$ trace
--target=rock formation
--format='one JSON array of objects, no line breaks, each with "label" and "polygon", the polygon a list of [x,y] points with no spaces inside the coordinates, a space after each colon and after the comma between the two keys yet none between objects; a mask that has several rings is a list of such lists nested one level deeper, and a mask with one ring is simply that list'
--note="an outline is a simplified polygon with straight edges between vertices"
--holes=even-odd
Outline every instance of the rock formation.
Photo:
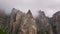
[{"label": "rock formation", "polygon": [[23,23],[21,26],[21,34],[37,34],[37,26],[35,21],[30,10],[29,10],[27,14],[26,14],[22,23]]},{"label": "rock formation", "polygon": [[55,13],[52,18],[52,26],[54,34],[60,34],[60,11],[59,11]]},{"label": "rock formation", "polygon": [[20,25],[20,21],[23,15],[21,14],[23,13],[18,10],[14,8],[12,10],[11,16],[10,20],[11,18],[10,23],[10,30],[11,34],[17,34],[18,32],[19,27]]},{"label": "rock formation", "polygon": [[35,19],[33,16],[30,10],[25,14],[26,13],[21,12],[21,11],[14,8],[13,7],[11,14],[10,15],[6,15],[4,11],[0,10],[0,29],[4,29],[2,30],[8,32],[7,34],[60,34],[60,11],[56,12],[53,16],[53,17],[50,18],[45,15],[44,11],[41,11],[40,9],[39,14]]},{"label": "rock formation", "polygon": [[49,24],[47,19],[43,11],[39,11],[39,15],[36,19],[36,23],[37,23],[39,30],[38,29],[38,34],[53,34],[51,25]]}]

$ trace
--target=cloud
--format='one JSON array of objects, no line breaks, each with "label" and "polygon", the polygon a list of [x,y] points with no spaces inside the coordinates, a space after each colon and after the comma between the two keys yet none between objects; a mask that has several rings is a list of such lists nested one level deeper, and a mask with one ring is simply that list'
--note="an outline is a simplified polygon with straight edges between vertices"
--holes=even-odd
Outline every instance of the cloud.
[{"label": "cloud", "polygon": [[51,17],[56,11],[60,10],[59,7],[60,9],[60,0],[0,0],[0,7],[3,9],[8,13],[10,13],[12,8],[14,8],[14,7],[26,13],[28,10],[29,9],[32,11],[33,15],[37,15],[37,11],[42,10],[45,12],[46,16],[47,16]]}]

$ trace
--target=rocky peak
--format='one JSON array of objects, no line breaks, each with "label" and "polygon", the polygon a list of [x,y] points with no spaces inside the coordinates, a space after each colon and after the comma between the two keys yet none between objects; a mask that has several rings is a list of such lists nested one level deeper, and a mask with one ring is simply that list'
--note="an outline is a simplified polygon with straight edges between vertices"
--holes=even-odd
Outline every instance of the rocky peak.
[{"label": "rocky peak", "polygon": [[55,13],[52,18],[52,24],[53,32],[56,34],[60,34],[60,25],[59,27],[60,23],[60,11],[59,11]]},{"label": "rocky peak", "polygon": [[59,11],[55,13],[52,18],[54,22],[55,22],[60,20],[60,11]]},{"label": "rocky peak", "polygon": [[11,24],[14,20],[15,22],[16,17],[15,16],[17,15],[15,15],[17,11],[17,9],[13,8],[11,14],[10,13]]},{"label": "rocky peak", "polygon": [[11,14],[11,19],[12,21],[15,20],[13,21],[19,20],[19,19],[23,14],[21,11],[14,8],[13,7]]},{"label": "rocky peak", "polygon": [[38,18],[42,19],[41,18],[43,19],[46,18],[44,11],[41,11],[40,9],[39,13],[38,17],[39,16]]},{"label": "rocky peak", "polygon": [[15,12],[16,14],[17,9],[13,8],[12,11],[13,12]]},{"label": "rocky peak", "polygon": [[26,17],[32,18],[33,17],[31,11],[29,9],[26,15]]},{"label": "rocky peak", "polygon": [[[14,34],[16,33],[19,28],[20,25],[22,21],[22,16],[24,15],[21,11],[14,8],[13,7],[11,15],[10,18],[11,16],[10,25],[10,29],[11,33]],[[11,30],[12,30],[13,31],[11,31]]]},{"label": "rocky peak", "polygon": [[32,15],[31,11],[29,9],[27,13],[27,14],[31,14]]},{"label": "rocky peak", "polygon": [[39,32],[39,34],[48,34],[45,32],[41,33],[43,32],[40,32],[39,31],[41,31],[42,28],[43,30],[44,31],[48,31],[49,34],[53,34],[51,25],[48,23],[47,17],[46,17],[44,12],[40,10],[39,13],[39,14],[36,19],[36,23],[37,21],[36,25],[37,24],[39,29],[38,28],[38,33]]},{"label": "rocky peak", "polygon": [[37,26],[35,21],[30,10],[29,10],[25,16],[23,21],[23,25],[21,25],[21,29],[23,33],[28,34],[37,34]]},{"label": "rocky peak", "polygon": [[45,15],[44,11],[41,11],[40,9],[39,14],[40,15]]}]

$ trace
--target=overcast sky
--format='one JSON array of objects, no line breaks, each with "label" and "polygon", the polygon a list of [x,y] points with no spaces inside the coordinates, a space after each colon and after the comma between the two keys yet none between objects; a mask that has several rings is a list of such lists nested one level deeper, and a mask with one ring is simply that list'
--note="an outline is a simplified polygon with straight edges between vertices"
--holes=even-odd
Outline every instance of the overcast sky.
[{"label": "overcast sky", "polygon": [[26,13],[29,9],[30,9],[34,16],[37,15],[37,11],[41,10],[45,12],[46,16],[47,16],[51,17],[55,12],[60,11],[60,0],[0,0],[0,8],[3,9],[8,13],[10,13],[12,8],[15,8],[20,10]]}]

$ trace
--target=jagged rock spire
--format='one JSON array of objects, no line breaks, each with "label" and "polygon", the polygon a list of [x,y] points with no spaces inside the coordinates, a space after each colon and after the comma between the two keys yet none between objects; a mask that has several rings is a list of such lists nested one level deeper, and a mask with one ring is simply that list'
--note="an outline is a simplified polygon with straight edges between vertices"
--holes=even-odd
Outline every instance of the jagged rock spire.
[{"label": "jagged rock spire", "polygon": [[26,15],[26,17],[28,17],[33,18],[32,14],[30,10],[29,9]]},{"label": "jagged rock spire", "polygon": [[32,15],[31,11],[29,9],[27,13],[27,14],[31,14]]},{"label": "jagged rock spire", "polygon": [[40,10],[39,13],[39,17],[46,17],[45,13],[43,13],[45,12]]},{"label": "jagged rock spire", "polygon": [[59,21],[60,17],[60,11],[59,11],[55,13],[52,18],[56,21]]},{"label": "jagged rock spire", "polygon": [[10,18],[11,16],[10,20],[11,18],[10,23],[10,30],[11,34],[16,34],[18,29],[19,29],[19,28],[22,18],[23,13],[20,11],[14,8],[13,7],[12,12]]},{"label": "jagged rock spire", "polygon": [[59,11],[55,13],[52,18],[52,26],[54,34],[60,34],[60,11]]},{"label": "jagged rock spire", "polygon": [[[39,16],[37,17],[37,21],[36,21],[39,29],[38,32],[39,34],[43,34],[47,34],[48,31],[49,34],[53,34],[51,25],[49,24],[44,12],[40,10],[39,12]],[[42,29],[43,31],[43,33],[41,31]],[[39,31],[40,30],[40,33]],[[47,32],[46,33],[46,31],[47,31]]]},{"label": "jagged rock spire", "polygon": [[21,26],[21,31],[25,34],[37,34],[37,26],[35,21],[30,10],[29,10],[25,16],[23,20],[23,24]]}]

